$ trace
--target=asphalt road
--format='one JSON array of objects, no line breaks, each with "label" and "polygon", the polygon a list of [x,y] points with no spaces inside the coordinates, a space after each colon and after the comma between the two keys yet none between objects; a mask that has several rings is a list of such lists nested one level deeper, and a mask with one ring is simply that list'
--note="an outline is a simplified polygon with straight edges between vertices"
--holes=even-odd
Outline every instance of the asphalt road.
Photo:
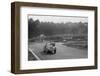
[{"label": "asphalt road", "polygon": [[53,54],[44,54],[43,52],[43,48],[45,44],[45,42],[43,43],[29,43],[29,48],[42,60],[51,60],[55,59],[53,60],[58,59],[73,59],[86,58],[88,57],[88,53],[87,50],[80,49],[64,46],[66,45],[62,45],[62,43],[56,43],[56,46],[57,50],[56,54],[51,55]]}]

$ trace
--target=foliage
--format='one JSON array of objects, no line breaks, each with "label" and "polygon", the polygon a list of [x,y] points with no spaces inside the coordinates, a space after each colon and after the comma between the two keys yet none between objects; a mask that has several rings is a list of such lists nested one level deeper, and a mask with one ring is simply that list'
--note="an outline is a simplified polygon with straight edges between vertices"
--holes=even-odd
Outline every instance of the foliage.
[{"label": "foliage", "polygon": [[66,35],[70,34],[73,35],[82,35],[86,34],[87,36],[88,28],[88,23],[76,22],[78,23],[69,22],[65,23],[61,23],[47,22],[41,22],[38,20],[34,20],[30,18],[28,21],[28,37],[31,38],[41,36],[39,35],[44,34],[46,36],[60,35],[64,34],[63,35],[65,34]]}]

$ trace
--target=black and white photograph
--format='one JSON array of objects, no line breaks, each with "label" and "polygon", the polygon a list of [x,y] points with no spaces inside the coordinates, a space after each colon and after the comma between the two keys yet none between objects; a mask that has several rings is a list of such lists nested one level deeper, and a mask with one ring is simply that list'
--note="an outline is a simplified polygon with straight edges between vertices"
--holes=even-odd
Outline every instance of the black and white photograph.
[{"label": "black and white photograph", "polygon": [[28,17],[28,35],[28,61],[45,60],[49,60],[66,59],[83,59],[88,58],[88,17],[82,16],[68,16],[52,15],[43,15],[29,14]]}]

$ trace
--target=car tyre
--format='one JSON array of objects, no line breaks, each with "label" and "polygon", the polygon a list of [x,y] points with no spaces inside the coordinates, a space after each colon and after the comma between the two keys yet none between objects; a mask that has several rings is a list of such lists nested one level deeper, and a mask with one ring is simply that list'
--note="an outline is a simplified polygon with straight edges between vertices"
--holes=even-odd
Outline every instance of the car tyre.
[{"label": "car tyre", "polygon": [[56,49],[55,47],[54,54],[56,54]]}]

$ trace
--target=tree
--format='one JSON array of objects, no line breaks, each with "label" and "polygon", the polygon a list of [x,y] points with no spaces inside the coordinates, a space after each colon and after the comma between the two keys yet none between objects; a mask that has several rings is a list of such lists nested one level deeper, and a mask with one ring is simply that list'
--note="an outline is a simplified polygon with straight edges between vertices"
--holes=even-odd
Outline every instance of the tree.
[{"label": "tree", "polygon": [[31,17],[28,21],[28,37],[31,38],[34,36],[37,36],[38,34],[38,30],[37,25],[40,23],[39,20],[34,21]]}]

